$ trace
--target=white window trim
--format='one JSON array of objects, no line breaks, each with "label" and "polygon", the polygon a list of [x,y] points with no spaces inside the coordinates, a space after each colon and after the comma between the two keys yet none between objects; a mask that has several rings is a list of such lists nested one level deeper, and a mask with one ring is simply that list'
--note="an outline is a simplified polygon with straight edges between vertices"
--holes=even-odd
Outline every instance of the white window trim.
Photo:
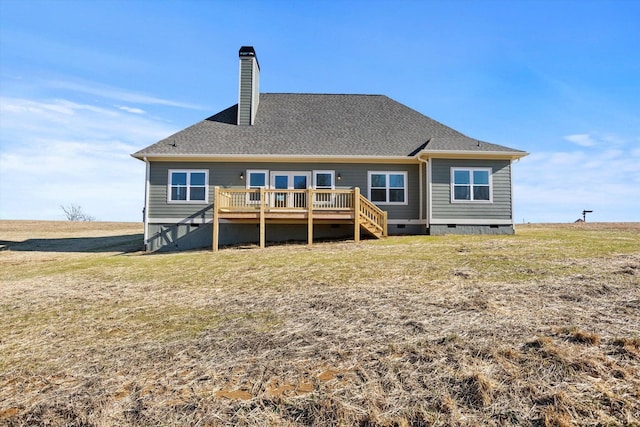
[{"label": "white window trim", "polygon": [[[296,175],[301,176],[305,176],[307,179],[307,189],[311,188],[311,181],[312,175],[311,171],[270,171],[270,178],[269,182],[271,186],[270,188],[275,189],[275,177],[278,175],[286,175],[290,177]],[[288,190],[294,190],[290,185]]]},{"label": "white window trim", "polygon": [[330,188],[326,187],[321,187],[321,189],[331,189],[331,190],[335,189],[335,171],[333,170],[313,170],[312,179],[312,188],[317,189],[316,182],[316,178],[318,174],[330,174],[331,176],[331,186]]},{"label": "white window trim", "polygon": [[[262,188],[269,189],[269,170],[251,169],[247,169],[245,177],[246,177],[246,189],[252,189],[250,184],[251,180],[251,174],[264,174],[265,178],[265,185],[257,188]],[[246,197],[247,201],[247,204],[259,204],[261,200],[252,200],[250,195],[248,193]]]},{"label": "white window trim", "polygon": [[[452,167],[450,173],[450,193],[451,203],[460,204],[458,203],[486,204],[493,203],[493,187],[492,178],[493,174],[492,168],[488,167]],[[473,200],[473,171],[484,171],[488,172],[489,182],[488,184],[489,188],[489,200]],[[454,177],[456,171],[465,171],[469,172],[470,178],[470,200],[461,200],[455,199],[455,184]]]},{"label": "white window trim", "polygon": [[[368,199],[377,205],[408,205],[408,171],[368,171]],[[389,175],[404,175],[404,202],[389,202],[389,185],[390,181],[389,179]],[[372,188],[371,181],[371,177],[375,174],[383,174],[387,176],[386,183],[386,202],[373,202],[371,195]]]},{"label": "white window trim", "polygon": [[250,175],[256,173],[256,174],[261,173],[265,175],[265,183],[264,188],[269,188],[269,170],[250,169],[246,169],[246,188],[249,189],[251,188],[250,183]]},{"label": "white window trim", "polygon": [[[313,170],[312,177],[312,188],[320,190],[335,190],[335,170]],[[314,202],[313,200],[315,206],[324,207],[332,206],[335,202],[336,195],[331,193],[328,198],[326,194],[314,194]],[[318,174],[329,174],[331,177],[331,187],[319,187],[315,184],[317,183],[316,178]]]},{"label": "white window trim", "polygon": [[[296,200],[299,201],[303,199],[296,199],[296,195],[300,190],[294,188],[295,184],[295,179],[291,179],[292,177],[299,176],[304,176],[306,179],[306,186],[305,191],[312,187],[312,171],[270,171],[270,184],[272,189],[276,190],[276,176],[287,176],[287,190],[282,193],[272,193],[271,198],[269,202],[271,206],[282,208],[291,208],[296,206]],[[285,205],[280,206],[281,202]],[[298,190],[296,191],[290,191],[292,190]]]},{"label": "white window trim", "polygon": [[[205,169],[204,170],[198,169],[168,169],[167,188],[167,204],[209,204],[209,171]],[[191,196],[190,195],[190,187],[191,173],[205,173],[205,200],[172,200],[171,197],[172,182],[171,179],[172,173],[187,173],[187,197]]]}]

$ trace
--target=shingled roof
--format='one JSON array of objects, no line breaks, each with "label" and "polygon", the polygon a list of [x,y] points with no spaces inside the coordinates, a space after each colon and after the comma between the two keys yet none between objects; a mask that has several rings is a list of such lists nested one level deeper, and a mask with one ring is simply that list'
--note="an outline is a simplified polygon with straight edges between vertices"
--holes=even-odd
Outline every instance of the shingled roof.
[{"label": "shingled roof", "polygon": [[413,156],[422,150],[432,151],[499,152],[521,157],[525,152],[473,139],[383,95],[299,94],[285,94],[261,93],[259,101],[259,106],[254,124],[247,126],[237,126],[237,104],[133,154],[135,158],[195,155],[199,157],[257,155],[296,156],[354,156],[377,157]]}]

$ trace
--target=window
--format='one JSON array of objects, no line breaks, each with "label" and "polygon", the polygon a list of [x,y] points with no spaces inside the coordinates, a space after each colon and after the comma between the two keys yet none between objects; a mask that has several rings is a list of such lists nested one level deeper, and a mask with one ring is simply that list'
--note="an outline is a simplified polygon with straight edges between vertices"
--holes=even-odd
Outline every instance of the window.
[{"label": "window", "polygon": [[168,202],[207,202],[208,196],[208,170],[169,170],[169,187]]},{"label": "window", "polygon": [[452,202],[492,202],[492,181],[490,168],[451,168],[451,198]]},{"label": "window", "polygon": [[[320,190],[331,190],[335,188],[334,171],[326,170],[315,170],[313,173],[313,188]],[[314,194],[314,202],[323,206],[333,205],[335,201],[335,195],[328,192],[327,193],[322,192]]]},{"label": "window", "polygon": [[[258,189],[267,187],[267,178],[269,171],[267,170],[247,170],[247,180],[246,185],[247,189]],[[260,193],[250,193],[248,196],[248,203],[256,203],[260,202]]]},{"label": "window", "polygon": [[334,189],[334,171],[321,171],[313,171],[313,185],[315,189]]},{"label": "window", "polygon": [[380,204],[407,204],[407,172],[369,172],[369,198],[372,202]]}]

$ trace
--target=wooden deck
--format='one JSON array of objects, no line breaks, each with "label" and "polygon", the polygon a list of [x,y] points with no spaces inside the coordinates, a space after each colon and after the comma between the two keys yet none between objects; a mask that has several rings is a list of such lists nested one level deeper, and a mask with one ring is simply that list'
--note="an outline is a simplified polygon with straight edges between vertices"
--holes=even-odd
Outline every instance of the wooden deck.
[{"label": "wooden deck", "polygon": [[354,225],[354,235],[356,242],[360,240],[360,229],[377,238],[387,236],[387,214],[361,195],[359,188],[344,190],[329,190],[307,189],[297,190],[263,189],[226,189],[215,187],[213,208],[213,251],[218,251],[219,233],[219,224],[222,219],[234,222],[256,223],[260,224],[260,247],[265,247],[265,233],[266,223],[278,223],[293,224],[306,223],[308,227],[308,245],[313,244],[313,225],[320,223],[348,223]]}]

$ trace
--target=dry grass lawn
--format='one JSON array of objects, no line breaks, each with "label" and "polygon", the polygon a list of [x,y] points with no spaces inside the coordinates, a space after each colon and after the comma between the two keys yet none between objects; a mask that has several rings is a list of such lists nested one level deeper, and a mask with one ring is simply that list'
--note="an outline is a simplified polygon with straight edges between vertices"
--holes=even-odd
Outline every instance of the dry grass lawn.
[{"label": "dry grass lawn", "polygon": [[137,224],[0,221],[0,388],[0,425],[16,426],[269,425],[280,426],[335,425],[383,426],[472,425],[565,426],[580,425],[640,425],[640,224],[519,225],[516,236],[406,236],[374,241],[273,246],[265,249],[229,248],[216,254],[206,251],[151,255],[138,252],[143,227]]}]

